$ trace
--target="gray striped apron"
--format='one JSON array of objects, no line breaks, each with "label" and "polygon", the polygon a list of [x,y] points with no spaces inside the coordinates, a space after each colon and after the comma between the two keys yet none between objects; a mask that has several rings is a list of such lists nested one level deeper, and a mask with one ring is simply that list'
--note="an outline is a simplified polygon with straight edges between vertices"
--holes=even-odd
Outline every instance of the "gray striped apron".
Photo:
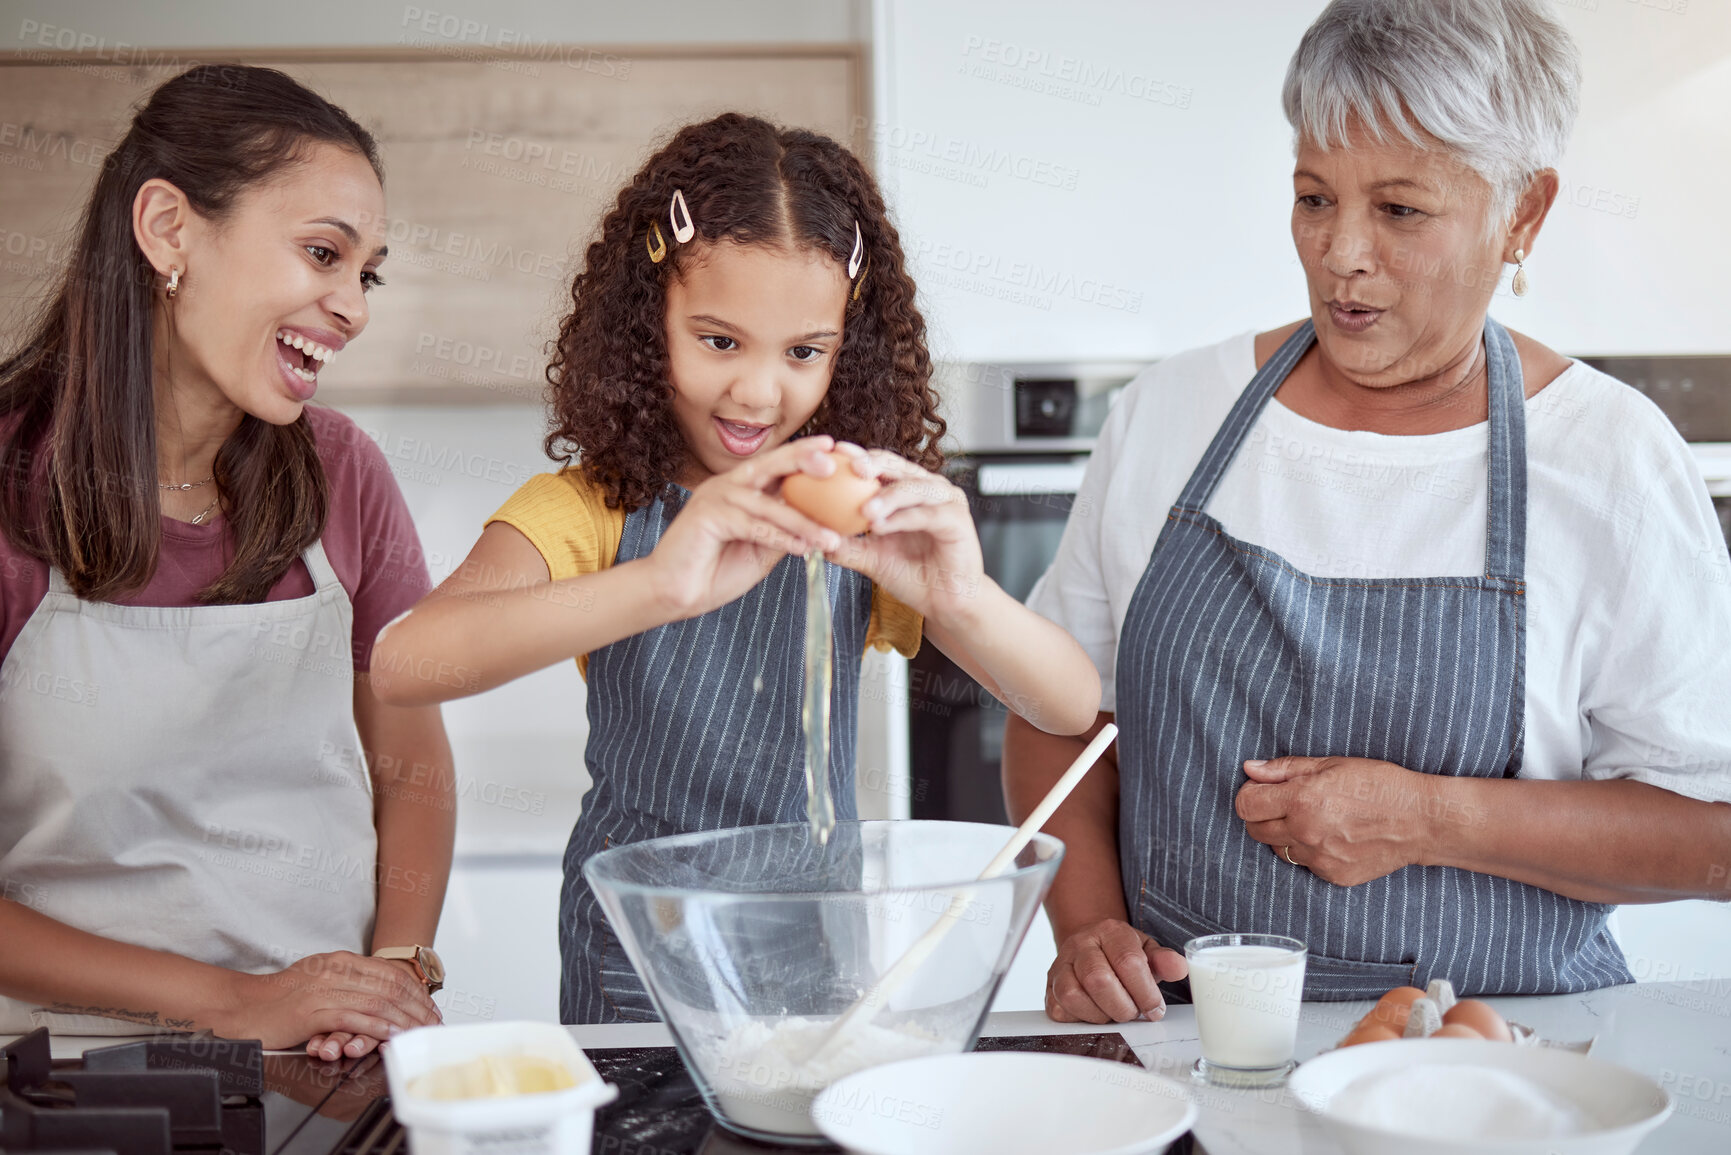
[{"label": "gray striped apron", "polygon": [[[666,624],[600,648],[589,655],[586,764],[593,783],[566,849],[560,909],[561,1019],[567,1023],[654,1021],[656,1012],[582,874],[583,863],[606,847],[679,833],[805,820],[804,741],[800,725],[803,672],[805,580],[803,559],[788,556],[746,595],[700,617]],[[830,779],[838,820],[855,818],[855,755],[861,660],[871,613],[872,584],[854,571],[828,565],[836,658],[831,700]],[[621,564],[650,554],[690,492],[671,485],[661,498],[626,517],[616,561]]]},{"label": "gray striped apron", "polygon": [[1306,999],[1374,998],[1393,987],[1447,977],[1462,994],[1569,993],[1633,980],[1606,923],[1611,906],[1577,901],[1540,888],[1457,868],[1409,866],[1362,885],[1341,888],[1286,862],[1250,838],[1233,808],[1246,760],[1289,755],[1382,759],[1425,774],[1513,778],[1521,769],[1524,717],[1526,466],[1522,374],[1508,332],[1487,317],[1485,332],[1489,398],[1487,542],[1484,575],[1378,579],[1311,577],[1267,549],[1230,537],[1203,509],[1267,402],[1316,338],[1309,321],[1259,370],[1233,408],[1172,508],[1127,611],[1117,657],[1121,866],[1131,919],[1160,943],[1179,949],[1192,936],[1229,931],[1271,932],[1300,938],[1309,945]]}]

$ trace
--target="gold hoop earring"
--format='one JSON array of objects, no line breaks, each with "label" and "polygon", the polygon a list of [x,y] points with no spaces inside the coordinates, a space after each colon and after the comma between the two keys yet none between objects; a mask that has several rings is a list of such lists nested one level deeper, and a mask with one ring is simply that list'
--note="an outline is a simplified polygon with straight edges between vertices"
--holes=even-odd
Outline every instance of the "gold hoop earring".
[{"label": "gold hoop earring", "polygon": [[668,251],[668,245],[657,223],[652,222],[646,238],[646,247],[652,263],[659,264],[666,258]]},{"label": "gold hoop earring", "polygon": [[177,297],[179,289],[181,271],[178,266],[171,266],[171,271],[165,289],[166,298],[173,299]]},{"label": "gold hoop earring", "polygon": [[1514,254],[1517,268],[1511,282],[1511,290],[1516,297],[1524,297],[1528,292],[1530,287],[1528,278],[1524,268],[1524,249],[1517,249]]}]

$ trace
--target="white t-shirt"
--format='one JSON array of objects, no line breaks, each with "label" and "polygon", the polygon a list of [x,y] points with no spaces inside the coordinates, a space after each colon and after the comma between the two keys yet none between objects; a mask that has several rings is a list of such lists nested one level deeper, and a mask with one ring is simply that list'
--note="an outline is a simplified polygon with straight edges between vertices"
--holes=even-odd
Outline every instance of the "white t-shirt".
[{"label": "white t-shirt", "polygon": [[[1689,449],[1660,411],[1637,391],[1577,361],[1525,404],[1528,478],[1527,608],[1524,778],[1635,778],[1698,799],[1731,800],[1731,556]],[[1432,435],[1396,436],[1323,427],[1270,400],[1205,508],[1231,535],[1272,550],[1312,576],[1384,578],[1482,574],[1485,554],[1487,424]],[[1027,602],[1076,637],[1100,670],[1106,711],[1114,711],[1117,644],[1131,599],[1171,506],[1254,371],[1254,333],[1164,359],[1132,382],[1107,419],[1053,563]]]}]

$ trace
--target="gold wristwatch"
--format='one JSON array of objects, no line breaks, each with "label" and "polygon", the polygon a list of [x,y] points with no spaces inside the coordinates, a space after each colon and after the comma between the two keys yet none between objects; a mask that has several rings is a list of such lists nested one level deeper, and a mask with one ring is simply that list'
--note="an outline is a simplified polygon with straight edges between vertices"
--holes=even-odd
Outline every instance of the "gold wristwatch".
[{"label": "gold wristwatch", "polygon": [[445,978],[444,966],[438,954],[430,947],[415,945],[414,946],[381,948],[373,951],[373,957],[409,961],[430,994],[441,989]]}]

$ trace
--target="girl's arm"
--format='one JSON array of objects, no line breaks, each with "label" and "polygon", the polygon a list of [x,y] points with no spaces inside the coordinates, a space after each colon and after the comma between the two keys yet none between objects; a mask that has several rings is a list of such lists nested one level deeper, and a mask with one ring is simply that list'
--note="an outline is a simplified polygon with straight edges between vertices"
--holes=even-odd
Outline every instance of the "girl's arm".
[{"label": "girl's arm", "polygon": [[833,440],[816,436],[781,446],[700,484],[650,556],[556,583],[538,549],[519,531],[501,522],[488,526],[462,566],[411,611],[381,631],[372,658],[373,689],[384,703],[400,706],[423,705],[472,695],[668,622],[697,616],[735,599],[761,581],[781,556],[804,553],[810,544],[832,549],[841,539],[772,495],[784,477],[803,468],[814,473]]},{"label": "girl's arm", "polygon": [[924,615],[926,633],[933,643],[1017,715],[1049,734],[1078,735],[1094,725],[1101,698],[1099,673],[1078,643],[1064,630],[1013,599],[984,573],[979,541],[963,492],[945,479],[886,451],[847,447],[862,475],[881,477],[887,485],[861,509],[870,522],[869,534],[848,540],[834,555],[837,562],[862,572],[898,600]]},{"label": "girl's arm", "polygon": [[[450,747],[437,706],[391,707],[377,701],[365,673],[355,679],[354,712],[373,787],[377,840],[376,881],[377,907],[371,949],[433,944],[448,881],[454,841],[456,789]],[[331,1060],[367,1054],[381,1041],[371,1036],[337,1032],[312,1036],[306,1050],[315,1057]],[[407,974],[414,969],[401,963]]]}]

